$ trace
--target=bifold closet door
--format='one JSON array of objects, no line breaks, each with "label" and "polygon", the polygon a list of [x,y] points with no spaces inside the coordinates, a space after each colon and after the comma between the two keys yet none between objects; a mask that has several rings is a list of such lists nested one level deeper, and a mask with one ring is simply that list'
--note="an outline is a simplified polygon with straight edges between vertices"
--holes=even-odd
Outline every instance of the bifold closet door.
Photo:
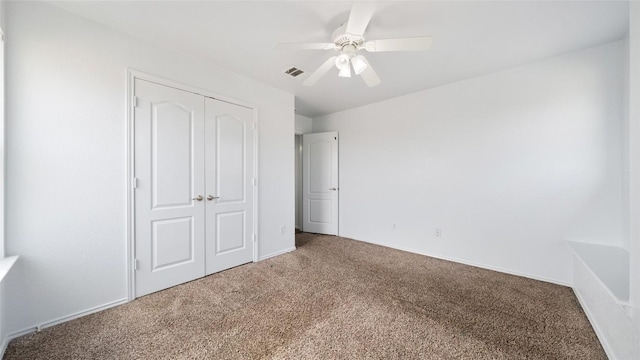
[{"label": "bifold closet door", "polygon": [[209,98],[205,98],[205,127],[206,195],[207,199],[206,216],[206,273],[209,274],[253,261],[254,244],[253,237],[253,157],[254,147],[253,110],[248,108]]},{"label": "bifold closet door", "polygon": [[141,296],[204,276],[205,272],[205,118],[204,97],[192,93],[137,79],[134,84],[137,103],[134,113],[135,133],[135,175],[137,184],[135,191],[135,216],[136,296]]}]

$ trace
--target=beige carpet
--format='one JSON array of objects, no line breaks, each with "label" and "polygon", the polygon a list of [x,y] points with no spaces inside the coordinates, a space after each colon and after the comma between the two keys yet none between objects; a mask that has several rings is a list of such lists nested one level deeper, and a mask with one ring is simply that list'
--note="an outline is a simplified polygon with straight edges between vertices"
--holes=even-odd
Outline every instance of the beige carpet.
[{"label": "beige carpet", "polygon": [[5,355],[7,359],[401,359],[607,359],[571,289],[564,287],[389,249],[347,239],[302,233],[297,235],[297,251],[264,261],[235,268],[135,300],[127,304],[18,338],[10,343]]}]

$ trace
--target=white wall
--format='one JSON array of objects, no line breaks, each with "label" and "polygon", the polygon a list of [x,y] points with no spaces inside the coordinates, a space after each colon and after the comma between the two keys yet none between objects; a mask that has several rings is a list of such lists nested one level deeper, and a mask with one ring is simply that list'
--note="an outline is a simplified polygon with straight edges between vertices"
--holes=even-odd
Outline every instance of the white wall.
[{"label": "white wall", "polygon": [[0,26],[3,30],[5,27],[5,10],[6,4],[5,6],[6,1],[4,0],[0,0]]},{"label": "white wall", "polygon": [[640,100],[640,38],[640,2],[630,2],[630,32],[625,40],[625,55],[624,70],[625,80],[623,85],[624,103],[624,119],[623,158],[625,171],[623,180],[624,220],[623,224],[625,228],[622,247],[629,251],[629,285],[630,303],[622,304],[611,297],[608,290],[581,261],[576,261],[574,265],[575,284],[574,288],[602,343],[610,358],[615,359],[640,359],[640,185]]},{"label": "white wall", "polygon": [[623,166],[622,189],[622,207],[623,211],[622,218],[623,220],[621,246],[628,251],[630,246],[629,229],[629,218],[630,202],[629,204],[630,186],[629,178],[630,172],[630,141],[629,137],[630,97],[630,78],[629,74],[630,64],[630,44],[628,32],[623,41],[624,45],[623,66],[625,70],[625,76],[623,76],[623,134],[625,134],[622,139],[622,162]]},{"label": "white wall", "polygon": [[[302,136],[296,136],[294,148],[296,169],[295,182],[295,224],[297,229],[302,229],[302,155],[301,151],[302,147]],[[303,115],[295,114],[295,134],[300,135],[312,132],[312,119]]]},{"label": "white wall", "polygon": [[630,194],[629,198],[630,206],[629,214],[630,218],[629,225],[630,279],[630,292],[632,308],[632,320],[631,329],[637,357],[640,358],[640,2],[630,2],[630,21],[629,72],[630,84],[629,95],[631,100],[629,106],[629,133],[630,151],[629,155],[630,167]]},{"label": "white wall", "polygon": [[[622,144],[622,87],[623,41],[601,46],[358,108],[313,119],[313,132],[337,130],[340,134],[340,235],[389,246],[566,284],[571,282],[571,259],[566,239],[621,245]],[[436,227],[442,230],[442,238],[434,236]]]},{"label": "white wall", "polygon": [[[4,113],[5,109],[4,102],[4,59],[0,63],[2,67],[0,79],[0,260],[4,257],[5,250],[4,245],[4,220],[5,216],[4,212],[5,206],[4,196],[5,170],[5,151],[4,142],[5,132]],[[3,342],[5,341],[7,333],[6,328],[6,322],[5,299],[6,295],[4,281],[0,281],[0,352],[4,347]],[[4,33],[5,27],[5,0],[0,0],[0,28]],[[0,48],[0,56],[4,57],[4,47]]]},{"label": "white wall", "polygon": [[295,114],[295,132],[296,134],[300,134],[311,133],[312,131],[312,119],[303,115]]},{"label": "white wall", "polygon": [[[204,60],[160,48],[40,2],[10,2],[7,7],[8,85],[7,148],[7,247],[8,253],[22,255],[7,286],[8,331],[16,332],[121,300],[126,298],[126,68],[132,68],[257,105],[259,116],[259,254],[263,258],[294,248],[294,207],[277,204],[294,204],[294,159],[291,151],[294,141],[294,99],[292,95],[224,70]],[[280,235],[281,225],[290,230]]]},{"label": "white wall", "polygon": [[[0,39],[0,124],[0,259],[4,258],[5,254],[4,238],[5,234],[4,217],[5,219],[5,193],[4,189],[5,177],[5,84],[5,52],[4,39]],[[0,0],[0,34],[4,34],[5,30],[5,9],[6,3],[4,0]],[[2,333],[2,321],[3,317],[0,317],[0,336]],[[2,298],[2,294],[0,291],[0,302]]]}]

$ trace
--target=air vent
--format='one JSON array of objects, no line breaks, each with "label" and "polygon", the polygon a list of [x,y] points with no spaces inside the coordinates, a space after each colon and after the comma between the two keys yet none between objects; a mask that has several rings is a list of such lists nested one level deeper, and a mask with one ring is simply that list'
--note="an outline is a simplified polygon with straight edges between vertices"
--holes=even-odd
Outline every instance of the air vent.
[{"label": "air vent", "polygon": [[292,67],[288,69],[283,72],[293,77],[297,77],[303,74],[304,72],[304,71],[295,67]]}]

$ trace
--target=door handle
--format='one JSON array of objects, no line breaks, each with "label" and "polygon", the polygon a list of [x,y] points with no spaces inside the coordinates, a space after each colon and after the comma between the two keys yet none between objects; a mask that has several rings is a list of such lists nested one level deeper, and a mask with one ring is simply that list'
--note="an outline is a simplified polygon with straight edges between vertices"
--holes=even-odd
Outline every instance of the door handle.
[{"label": "door handle", "polygon": [[220,198],[219,196],[208,195],[207,198],[207,200],[212,201],[212,200]]},{"label": "door handle", "polygon": [[192,199],[192,200],[201,201],[203,200],[203,196],[202,195],[198,195],[198,196]]},{"label": "door handle", "polygon": [[336,188],[331,188],[328,190],[335,191],[338,189]]}]

